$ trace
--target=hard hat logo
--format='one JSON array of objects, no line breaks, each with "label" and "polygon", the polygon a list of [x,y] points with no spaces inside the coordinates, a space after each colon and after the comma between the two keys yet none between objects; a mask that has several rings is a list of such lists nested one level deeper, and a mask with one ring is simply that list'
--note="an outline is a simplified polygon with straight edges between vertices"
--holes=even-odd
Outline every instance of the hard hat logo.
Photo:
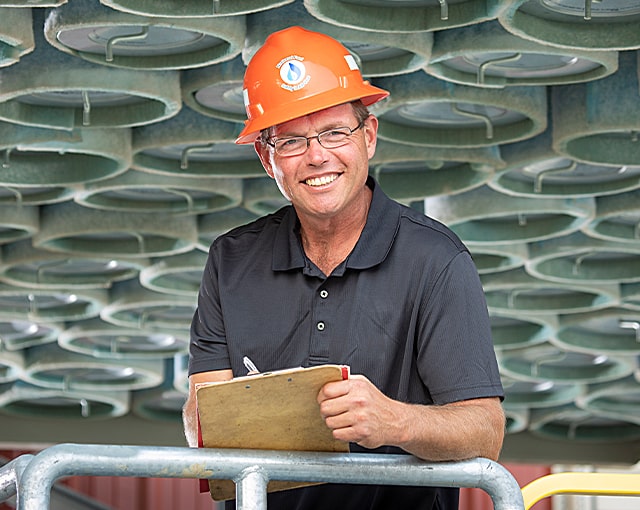
[{"label": "hard hat logo", "polygon": [[290,85],[294,85],[299,83],[303,79],[305,75],[305,69],[303,63],[298,63],[294,62],[289,62],[282,68],[280,73],[282,78],[284,82]]},{"label": "hard hat logo", "polygon": [[306,69],[302,61],[298,60],[300,57],[291,56],[279,63],[280,69],[280,77],[284,83],[280,86],[285,89],[292,91],[300,89],[309,82],[310,78],[306,73]]}]

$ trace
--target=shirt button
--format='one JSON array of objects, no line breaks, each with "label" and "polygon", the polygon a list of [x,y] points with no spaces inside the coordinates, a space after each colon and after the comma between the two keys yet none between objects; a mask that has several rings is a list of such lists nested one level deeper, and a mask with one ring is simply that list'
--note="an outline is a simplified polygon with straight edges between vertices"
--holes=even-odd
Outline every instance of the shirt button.
[{"label": "shirt button", "polygon": [[319,331],[323,331],[325,328],[325,323],[321,321],[317,323],[317,326],[316,326]]},{"label": "shirt button", "polygon": [[327,290],[325,289],[324,289],[320,291],[320,297],[324,299],[326,299],[327,298],[329,294]]}]

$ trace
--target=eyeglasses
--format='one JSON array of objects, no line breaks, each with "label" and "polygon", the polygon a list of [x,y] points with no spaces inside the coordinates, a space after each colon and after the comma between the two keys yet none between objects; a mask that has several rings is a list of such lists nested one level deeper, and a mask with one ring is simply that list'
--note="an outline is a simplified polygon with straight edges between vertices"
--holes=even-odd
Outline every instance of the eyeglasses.
[{"label": "eyeglasses", "polygon": [[321,146],[327,149],[331,149],[340,147],[346,144],[348,139],[354,132],[363,127],[365,120],[364,118],[355,128],[343,127],[333,128],[322,132],[317,135],[309,137],[300,136],[271,139],[267,139],[266,143],[272,147],[279,156],[294,156],[303,154],[308,148],[311,140],[316,138]]}]

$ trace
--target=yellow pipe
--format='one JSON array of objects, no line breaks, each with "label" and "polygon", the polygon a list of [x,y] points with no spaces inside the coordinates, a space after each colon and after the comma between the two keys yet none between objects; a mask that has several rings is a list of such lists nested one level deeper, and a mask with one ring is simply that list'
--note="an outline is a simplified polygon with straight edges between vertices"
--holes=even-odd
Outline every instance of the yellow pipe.
[{"label": "yellow pipe", "polygon": [[534,504],[544,498],[555,494],[566,493],[589,495],[610,495],[627,496],[640,495],[640,474],[592,473],[566,472],[543,476],[533,481],[522,488],[525,510],[529,510]]}]

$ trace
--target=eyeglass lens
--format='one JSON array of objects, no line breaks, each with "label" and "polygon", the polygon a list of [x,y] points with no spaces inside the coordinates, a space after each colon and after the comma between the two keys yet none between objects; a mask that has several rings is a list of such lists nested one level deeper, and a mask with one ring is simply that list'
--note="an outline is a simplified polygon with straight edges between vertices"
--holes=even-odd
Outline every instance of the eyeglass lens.
[{"label": "eyeglass lens", "polygon": [[325,148],[336,148],[345,144],[348,138],[357,130],[363,126],[364,120],[360,124],[353,129],[345,127],[334,128],[310,137],[300,136],[273,140],[272,144],[279,155],[298,155],[304,153],[307,149],[312,139],[317,139],[321,146]]}]

